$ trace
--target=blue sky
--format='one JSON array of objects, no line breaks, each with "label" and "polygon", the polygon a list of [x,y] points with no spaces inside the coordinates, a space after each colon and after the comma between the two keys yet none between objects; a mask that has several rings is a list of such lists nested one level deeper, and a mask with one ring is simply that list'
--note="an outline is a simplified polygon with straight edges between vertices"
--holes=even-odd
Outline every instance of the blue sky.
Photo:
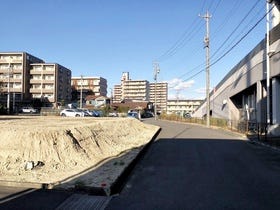
[{"label": "blue sky", "polygon": [[[159,0],[155,1],[147,0],[82,0],[78,1],[66,0],[28,0],[24,1],[18,0],[1,2],[0,22],[1,26],[0,52],[12,52],[25,51],[46,61],[58,63],[72,70],[72,76],[101,76],[108,80],[108,94],[115,84],[119,84],[122,72],[129,72],[131,79],[141,79],[153,82],[153,62],[158,61],[160,68],[160,72],[158,76],[158,81],[166,81],[170,83],[169,98],[192,99],[205,98],[205,51],[203,41],[206,31],[204,19],[198,16],[206,14],[207,9],[212,16],[210,20],[210,57],[219,49],[215,56],[210,58],[210,63],[217,59],[240,39],[265,13],[265,0],[238,0],[234,1],[226,0]],[[243,57],[265,37],[266,27],[264,18],[245,39],[216,64],[210,67],[211,87],[215,86]],[[193,76],[200,71],[203,71],[194,78]]]}]

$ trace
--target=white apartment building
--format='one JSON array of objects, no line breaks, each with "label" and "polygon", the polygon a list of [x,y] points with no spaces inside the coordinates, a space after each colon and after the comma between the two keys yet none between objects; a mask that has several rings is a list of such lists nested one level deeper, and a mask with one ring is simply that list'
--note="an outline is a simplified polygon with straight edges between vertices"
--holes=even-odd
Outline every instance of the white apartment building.
[{"label": "white apartment building", "polygon": [[167,111],[167,107],[168,91],[168,83],[164,82],[161,82],[157,83],[151,83],[149,84],[150,94],[150,102],[155,103],[156,103],[157,109],[157,111],[161,112],[163,111]]},{"label": "white apartment building", "polygon": [[121,79],[121,84],[119,85],[115,85],[114,87],[113,102],[115,103],[119,103],[125,100],[129,100],[133,102],[138,102],[143,101],[155,103],[156,102],[157,107],[157,111],[166,111],[166,106],[168,94],[168,84],[166,83],[161,82],[154,84],[156,83],[150,83],[146,80],[131,80],[129,77],[129,73],[127,72],[123,72]]},{"label": "white apartment building", "polygon": [[188,113],[192,114],[201,104],[204,101],[202,100],[181,100],[177,99],[179,100],[168,100],[167,103],[167,114],[176,114],[182,116],[184,116],[184,114]]},{"label": "white apartment building", "polygon": [[71,77],[71,70],[68,69],[58,64],[54,63],[39,63],[35,64],[31,64],[30,77],[30,93],[32,94],[32,98],[36,98],[42,100],[43,102],[47,102],[51,103],[56,106],[56,103],[63,102],[63,101],[67,102],[71,101],[71,83],[70,85]]},{"label": "white apartment building", "polygon": [[120,103],[122,99],[122,89],[121,85],[114,85],[113,96],[113,103]]},{"label": "white apartment building", "polygon": [[122,82],[122,100],[128,99],[136,102],[137,101],[149,101],[149,82],[146,80],[126,80]]}]

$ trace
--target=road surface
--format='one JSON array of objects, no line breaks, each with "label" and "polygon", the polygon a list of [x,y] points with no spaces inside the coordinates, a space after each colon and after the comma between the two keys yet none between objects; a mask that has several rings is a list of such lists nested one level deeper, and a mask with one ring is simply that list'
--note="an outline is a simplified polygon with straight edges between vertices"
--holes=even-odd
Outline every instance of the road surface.
[{"label": "road surface", "polygon": [[[232,209],[280,209],[280,153],[265,147],[245,140],[239,135],[216,129],[210,129],[200,126],[148,119],[144,122],[160,125],[162,130],[155,142],[149,148],[143,157],[137,164],[125,183],[122,191],[111,197],[100,197],[88,195],[79,195],[68,192],[48,191],[39,190],[0,203],[0,209],[95,209],[104,209],[106,205],[106,210],[147,209]],[[74,199],[77,206],[68,206]]]}]

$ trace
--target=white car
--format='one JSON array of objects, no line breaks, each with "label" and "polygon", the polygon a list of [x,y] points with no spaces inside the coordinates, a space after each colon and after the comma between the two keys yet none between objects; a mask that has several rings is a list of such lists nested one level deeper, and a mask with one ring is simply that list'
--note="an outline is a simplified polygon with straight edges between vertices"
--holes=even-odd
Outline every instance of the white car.
[{"label": "white car", "polygon": [[60,116],[67,117],[84,117],[85,114],[83,114],[85,113],[76,109],[65,109],[60,112]]},{"label": "white car", "polygon": [[32,107],[23,107],[21,111],[24,113],[35,113],[38,111]]}]

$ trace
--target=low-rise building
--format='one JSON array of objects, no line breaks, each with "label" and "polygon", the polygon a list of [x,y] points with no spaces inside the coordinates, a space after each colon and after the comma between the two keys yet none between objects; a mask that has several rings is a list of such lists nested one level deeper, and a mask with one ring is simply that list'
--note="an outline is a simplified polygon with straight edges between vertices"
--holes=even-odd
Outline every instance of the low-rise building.
[{"label": "low-rise building", "polygon": [[168,100],[167,103],[167,114],[176,114],[182,116],[183,116],[188,113],[188,114],[192,114],[201,104],[204,101],[202,100],[179,100],[174,99],[176,100]]},{"label": "low-rise building", "polygon": [[102,96],[107,96],[107,81],[105,78],[99,77],[86,77],[80,76],[82,77],[72,77],[71,81],[72,91],[72,98],[73,100],[80,99],[80,97],[82,91],[82,96],[83,102],[87,96],[87,95]]}]

